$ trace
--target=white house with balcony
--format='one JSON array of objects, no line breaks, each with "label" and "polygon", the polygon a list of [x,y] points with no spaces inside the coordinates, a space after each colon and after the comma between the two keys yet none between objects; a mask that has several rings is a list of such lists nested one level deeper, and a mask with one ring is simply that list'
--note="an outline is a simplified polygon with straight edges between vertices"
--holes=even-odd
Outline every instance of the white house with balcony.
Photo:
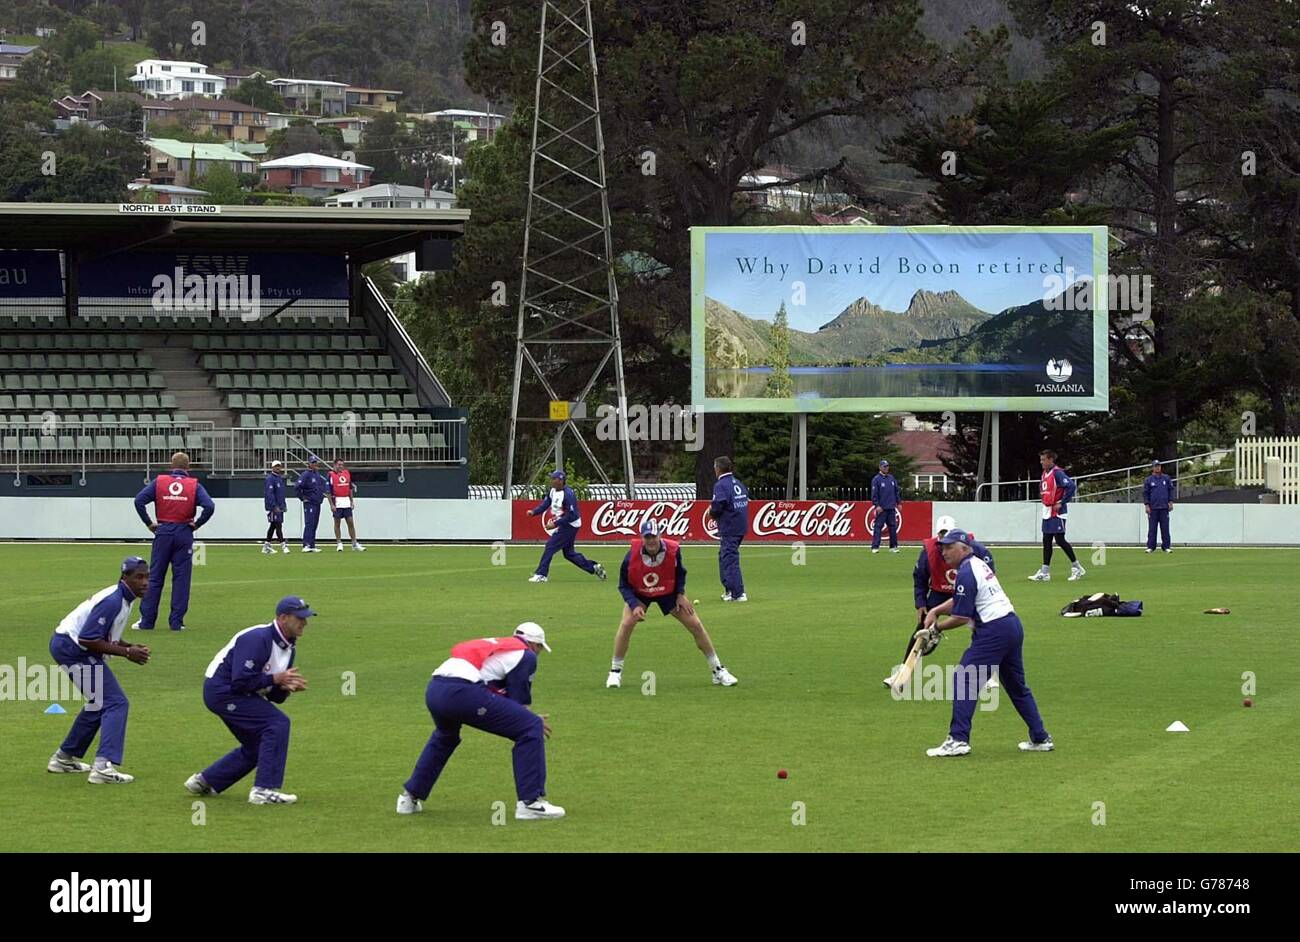
[{"label": "white house with balcony", "polygon": [[196,62],[173,60],[146,59],[136,63],[136,73],[128,78],[135,90],[146,97],[168,100],[194,96],[220,97],[227,89],[227,80],[223,75],[209,74],[207,65]]}]

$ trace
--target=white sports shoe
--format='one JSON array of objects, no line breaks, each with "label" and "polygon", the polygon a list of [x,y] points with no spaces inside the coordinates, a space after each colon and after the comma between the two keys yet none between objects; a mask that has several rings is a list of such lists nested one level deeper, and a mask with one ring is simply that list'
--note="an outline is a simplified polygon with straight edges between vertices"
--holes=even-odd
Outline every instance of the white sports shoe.
[{"label": "white sports shoe", "polygon": [[49,758],[47,765],[47,771],[51,773],[84,773],[92,770],[92,766],[74,757],[61,758],[57,752]]},{"label": "white sports shoe", "polygon": [[533,583],[544,583],[548,581],[548,577],[543,575],[535,574],[529,578],[528,582]]},{"label": "white sports shoe", "polygon": [[962,756],[970,753],[971,749],[968,742],[956,741],[949,735],[939,747],[925,750],[928,757],[939,757]]},{"label": "white sports shoe", "polygon": [[594,564],[593,573],[602,581],[607,581],[608,575],[603,565],[598,562]]},{"label": "white sports shoe", "polygon": [[726,602],[735,601],[729,592],[721,595],[721,601]]},{"label": "white sports shoe", "polygon": [[249,793],[249,803],[258,805],[279,804],[291,804],[297,802],[297,796],[275,789],[261,788],[254,786]]},{"label": "white sports shoe", "polygon": [[1154,552],[1154,549],[1149,548],[1144,550],[1146,554],[1150,554]]},{"label": "white sports shoe", "polygon": [[611,670],[607,676],[606,687],[608,689],[616,689],[621,687],[621,678],[622,672]]},{"label": "white sports shoe", "polygon": [[744,592],[741,595],[732,599],[732,601],[739,602],[748,602],[747,596]]},{"label": "white sports shoe", "polygon": [[1171,553],[1173,552],[1172,548],[1168,548],[1170,549],[1164,549],[1163,552],[1167,554]]},{"label": "white sports shoe", "polygon": [[1040,570],[1029,577],[1029,581],[1046,582],[1050,581],[1051,578],[1050,573]]},{"label": "white sports shoe", "polygon": [[261,549],[261,553],[265,555],[268,554],[273,554],[274,552],[269,543],[263,542]]},{"label": "white sports shoe", "polygon": [[305,552],[318,553],[322,551],[317,546],[313,546],[306,549]]},{"label": "white sports shoe", "polygon": [[1067,580],[1068,581],[1077,581],[1085,575],[1086,575],[1086,570],[1081,566],[1077,566],[1072,567],[1071,573]]},{"label": "white sports shoe", "polygon": [[352,544],[352,549],[359,552],[363,552],[367,549],[357,541]]},{"label": "white sports shoe", "polygon": [[1026,741],[1019,743],[1018,747],[1020,751],[1035,752],[1049,752],[1054,750],[1054,744],[1050,734],[1045,741],[1039,742]]},{"label": "white sports shoe", "polygon": [[900,552],[900,548],[890,548],[890,553],[896,554]]},{"label": "white sports shoe", "polygon": [[415,798],[405,791],[398,796],[396,804],[396,813],[406,815],[423,812],[423,802]]},{"label": "white sports shoe", "polygon": [[340,541],[336,546],[336,552],[343,552],[343,545]]},{"label": "white sports shoe", "polygon": [[130,626],[132,630],[143,630],[141,621],[138,620]]},{"label": "white sports shoe", "polygon": [[514,817],[518,820],[531,820],[557,819],[565,817],[565,810],[561,807],[552,804],[541,798],[538,798],[528,803],[518,800]]},{"label": "white sports shoe", "polygon": [[134,777],[115,768],[111,762],[100,768],[92,768],[88,778],[88,783],[95,784],[124,784],[134,782]]},{"label": "white sports shoe", "polygon": [[729,686],[738,684],[738,679],[727,670],[725,666],[721,666],[712,672],[712,683],[716,685]]},{"label": "white sports shoe", "polygon": [[192,794],[201,796],[214,795],[218,793],[203,779],[200,773],[195,773],[188,778],[184,784],[185,789]]},{"label": "white sports shoe", "polygon": [[872,554],[877,554],[879,553],[879,549],[874,547],[871,551]]},{"label": "white sports shoe", "polygon": [[290,554],[290,549],[288,543],[281,543],[281,552],[284,554]]},{"label": "white sports shoe", "polygon": [[894,684],[897,674],[892,674],[883,680],[883,685],[887,688],[892,688]]}]

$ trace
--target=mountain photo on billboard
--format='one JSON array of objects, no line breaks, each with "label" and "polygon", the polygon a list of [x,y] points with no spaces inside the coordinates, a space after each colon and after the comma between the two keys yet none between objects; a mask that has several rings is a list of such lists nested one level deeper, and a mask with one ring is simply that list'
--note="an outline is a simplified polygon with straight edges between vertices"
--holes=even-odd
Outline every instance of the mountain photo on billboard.
[{"label": "mountain photo on billboard", "polygon": [[1093,313],[1089,305],[1079,305],[1073,286],[1055,298],[1018,304],[992,314],[978,308],[955,291],[916,290],[904,311],[890,311],[861,296],[813,332],[784,327],[784,350],[773,351],[775,312],[741,312],[711,297],[705,297],[705,388],[709,398],[763,398],[770,395],[772,370],[788,369],[795,399],[878,398],[913,395],[938,396],[1003,396],[1052,394],[1088,395],[1092,392]]}]

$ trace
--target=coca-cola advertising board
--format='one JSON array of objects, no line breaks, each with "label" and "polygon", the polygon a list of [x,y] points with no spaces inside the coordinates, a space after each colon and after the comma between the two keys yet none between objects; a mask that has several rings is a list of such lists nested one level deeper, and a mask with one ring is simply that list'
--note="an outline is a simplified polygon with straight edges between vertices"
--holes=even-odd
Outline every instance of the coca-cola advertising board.
[{"label": "coca-cola advertising board", "polygon": [[[869,542],[877,511],[869,501],[795,501],[750,499],[748,540],[775,542]],[[708,514],[709,500],[656,501],[652,500],[579,500],[582,523],[579,540],[625,542],[636,536],[645,520],[659,521],[666,536],[679,541],[705,543],[718,541],[717,522]],[[514,501],[512,534],[515,541],[545,541],[555,531],[555,519],[549,507],[539,516],[528,516],[536,504],[529,501]],[[896,510],[900,540],[917,542],[931,536],[932,514],[930,502],[906,502]],[[885,528],[882,539],[889,537]]]}]

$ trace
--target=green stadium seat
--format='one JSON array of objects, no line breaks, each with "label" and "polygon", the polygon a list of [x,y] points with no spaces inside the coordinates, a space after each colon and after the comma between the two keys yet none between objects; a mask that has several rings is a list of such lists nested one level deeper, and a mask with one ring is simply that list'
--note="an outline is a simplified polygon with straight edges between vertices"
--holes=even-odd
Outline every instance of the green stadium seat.
[{"label": "green stadium seat", "polygon": [[281,393],[281,404],[283,408],[294,409],[298,408],[297,397],[294,393]]},{"label": "green stadium seat", "polygon": [[417,396],[413,393],[404,393],[400,398],[400,407],[416,409],[420,408],[419,402]]},{"label": "green stadium seat", "polygon": [[106,395],[107,407],[111,410],[120,410],[124,408],[124,397],[120,394],[115,394],[111,393]]},{"label": "green stadium seat", "polygon": [[304,426],[310,424],[310,419],[308,413],[293,413],[292,422],[295,426]]},{"label": "green stadium seat", "polygon": [[157,393],[148,393],[141,396],[143,408],[152,409],[157,409],[164,408]]},{"label": "green stadium seat", "polygon": [[187,426],[191,423],[188,414],[182,413],[177,413],[172,416],[172,425],[182,427]]},{"label": "green stadium seat", "polygon": [[72,346],[73,335],[61,333],[55,334],[55,349],[70,349]]},{"label": "green stadium seat", "polygon": [[192,347],[196,350],[208,350],[211,338],[207,335],[201,333],[193,335],[192,342]]},{"label": "green stadium seat", "polygon": [[76,374],[59,374],[57,378],[58,380],[58,388],[66,390],[75,390],[77,387]]},{"label": "green stadium seat", "polygon": [[124,398],[126,408],[131,409],[139,409],[144,408],[141,396],[137,394],[127,394]]},{"label": "green stadium seat", "polygon": [[365,394],[353,393],[350,398],[350,409],[354,411],[363,410],[367,407],[367,398]]},{"label": "green stadium seat", "polygon": [[154,424],[152,415],[147,413],[139,413],[134,418],[135,422],[140,425],[148,425],[152,426]]},{"label": "green stadium seat", "polygon": [[132,389],[131,376],[127,374],[117,373],[111,376],[112,384],[112,388],[122,390]]},{"label": "green stadium seat", "polygon": [[202,365],[205,370],[214,371],[220,368],[221,358],[220,354],[209,353],[202,356]]},{"label": "green stadium seat", "polygon": [[148,388],[160,389],[165,388],[165,381],[161,373],[156,372],[148,373]]},{"label": "green stadium seat", "polygon": [[51,395],[47,394],[36,394],[34,397],[33,408],[44,411],[50,411],[52,407]]},{"label": "green stadium seat", "polygon": [[415,416],[411,413],[404,413],[399,414],[398,421],[402,426],[415,424]]},{"label": "green stadium seat", "polygon": [[377,445],[381,449],[392,450],[396,447],[393,434],[385,432],[376,434]]},{"label": "green stadium seat", "polygon": [[158,396],[159,408],[166,409],[176,409],[176,400],[174,394],[159,394]]},{"label": "green stadium seat", "polygon": [[220,369],[227,371],[233,371],[238,369],[238,362],[236,356],[232,354],[220,354]]},{"label": "green stadium seat", "polygon": [[0,411],[10,411],[14,409],[14,397],[9,394],[0,394]]},{"label": "green stadium seat", "polygon": [[51,408],[56,411],[65,412],[69,411],[71,407],[69,396],[66,394],[56,394],[52,396],[52,404]]},{"label": "green stadium seat", "polygon": [[377,400],[376,405],[380,408],[386,408],[393,410],[402,408],[403,404],[400,396],[390,393],[385,395],[377,394],[372,394],[372,399]]},{"label": "green stadium seat", "polygon": [[49,367],[46,355],[42,354],[33,354],[30,358],[30,368],[36,370],[43,370]]},{"label": "green stadium seat", "polygon": [[105,451],[111,450],[113,446],[113,435],[101,432],[94,435],[94,446],[96,450]]},{"label": "green stadium seat", "polygon": [[100,361],[102,369],[117,369],[120,367],[119,360],[119,355],[115,353],[107,353],[100,356]]},{"label": "green stadium seat", "polygon": [[105,374],[95,374],[93,378],[94,388],[98,390],[106,390],[112,388],[112,384],[111,377]]},{"label": "green stadium seat", "polygon": [[405,391],[408,387],[407,382],[404,376],[399,374],[393,374],[390,378],[390,388],[397,391]]},{"label": "green stadium seat", "polygon": [[40,390],[40,376],[35,374],[26,374],[21,377],[21,389],[33,392]]},{"label": "green stadium seat", "polygon": [[[140,369],[151,370],[153,367],[153,361],[151,355],[144,353],[133,354],[136,368]],[[132,355],[128,354],[123,357],[131,357]]]},{"label": "green stadium seat", "polygon": [[25,334],[19,336],[19,349],[35,349],[36,345],[36,337],[33,335]]},{"label": "green stadium seat", "polygon": [[319,350],[328,349],[328,338],[321,335],[316,335],[300,334],[295,339],[295,349],[302,351],[309,351],[315,349]]},{"label": "green stadium seat", "polygon": [[259,410],[263,408],[262,403],[262,398],[261,394],[255,393],[250,393],[245,395],[244,399],[246,408],[253,410]]},{"label": "green stadium seat", "polygon": [[189,432],[185,438],[185,449],[193,454],[193,453],[204,447],[204,439],[202,433],[196,432]]},{"label": "green stadium seat", "polygon": [[386,355],[377,356],[377,369],[387,372],[392,372],[395,368],[392,358]]},{"label": "green stadium seat", "polygon": [[94,439],[92,435],[81,433],[76,436],[76,449],[83,450],[89,451],[94,449]]},{"label": "green stadium seat", "polygon": [[227,398],[227,404],[230,409],[235,410],[241,410],[246,408],[243,393],[232,393]]},{"label": "green stadium seat", "polygon": [[351,391],[356,389],[355,378],[349,374],[336,374],[335,377],[334,387],[346,391]]},{"label": "green stadium seat", "polygon": [[233,379],[232,374],[225,374],[217,373],[215,379],[215,387],[219,390],[228,390],[234,388]]},{"label": "green stadium seat", "polygon": [[241,428],[253,428],[257,427],[257,417],[249,413],[243,413],[238,416],[238,426]]},{"label": "green stadium seat", "polygon": [[352,335],[347,338],[347,348],[348,350],[360,352],[365,348],[361,337],[354,335]]},{"label": "green stadium seat", "polygon": [[99,354],[85,354],[83,361],[83,367],[87,369],[92,369],[96,370],[101,368],[101,358]]},{"label": "green stadium seat", "polygon": [[11,368],[12,359],[10,354],[0,353],[0,370],[7,370]]},{"label": "green stadium seat", "polygon": [[113,449],[121,451],[131,449],[131,440],[129,436],[124,434],[113,434]]},{"label": "green stadium seat", "polygon": [[263,409],[280,409],[279,395],[275,393],[267,393],[263,395]]},{"label": "green stadium seat", "polygon": [[374,372],[377,368],[377,357],[373,355],[367,354],[359,357],[359,369],[368,372]]},{"label": "green stadium seat", "polygon": [[79,370],[83,368],[84,364],[84,358],[82,354],[76,353],[70,353],[66,355],[67,368],[73,370]]},{"label": "green stadium seat", "polygon": [[363,374],[355,376],[355,389],[362,391],[371,391],[374,387],[372,381],[372,377],[368,375]]},{"label": "green stadium seat", "polygon": [[335,393],[333,396],[333,407],[339,409],[350,409],[350,400],[347,395],[340,393]]},{"label": "green stadium seat", "polygon": [[65,354],[50,354],[48,358],[48,362],[50,370],[62,370],[67,368],[67,359]]},{"label": "green stadium seat", "polygon": [[251,375],[251,388],[255,389],[264,390],[269,388],[268,378],[265,374],[255,373]]},{"label": "green stadium seat", "polygon": [[59,382],[60,378],[57,374],[45,373],[39,376],[40,388],[44,390],[55,390],[60,388]]},{"label": "green stadium seat", "polygon": [[324,425],[329,421],[327,415],[323,413],[311,413],[310,420],[311,424],[318,425]]},{"label": "green stadium seat", "polygon": [[88,398],[85,394],[79,393],[70,395],[70,407],[74,409],[85,410],[89,408]]}]

